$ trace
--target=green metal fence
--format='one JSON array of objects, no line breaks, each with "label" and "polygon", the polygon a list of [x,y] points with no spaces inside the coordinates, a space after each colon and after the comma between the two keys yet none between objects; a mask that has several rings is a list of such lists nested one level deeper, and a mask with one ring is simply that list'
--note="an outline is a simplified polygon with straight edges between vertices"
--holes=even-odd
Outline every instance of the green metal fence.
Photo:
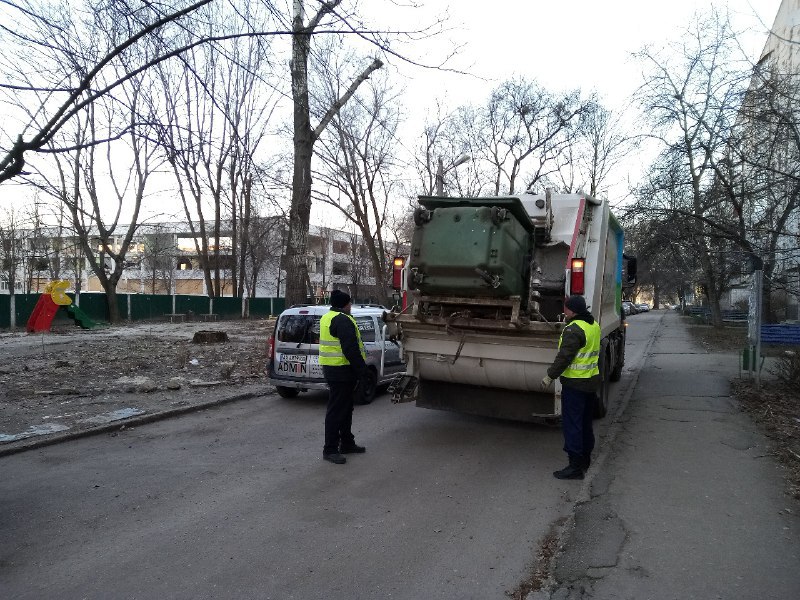
[{"label": "green metal fence", "polygon": [[[209,298],[205,296],[175,295],[175,308],[173,312],[173,297],[168,295],[134,294],[117,294],[121,319],[135,321],[161,319],[174,312],[181,314],[208,314],[210,305]],[[105,293],[81,293],[77,303],[83,312],[95,321],[105,322],[109,320]],[[285,298],[256,298],[248,300],[250,318],[263,318],[279,314],[285,307]],[[17,328],[24,328],[41,294],[15,294],[15,320]],[[214,298],[213,313],[224,319],[233,319],[240,318],[242,311],[242,299],[237,297]],[[11,322],[11,304],[9,295],[0,294],[0,329],[9,329]],[[59,310],[54,319],[54,323],[64,323],[70,321],[65,310]],[[70,292],[69,296],[75,301],[75,295]]]}]

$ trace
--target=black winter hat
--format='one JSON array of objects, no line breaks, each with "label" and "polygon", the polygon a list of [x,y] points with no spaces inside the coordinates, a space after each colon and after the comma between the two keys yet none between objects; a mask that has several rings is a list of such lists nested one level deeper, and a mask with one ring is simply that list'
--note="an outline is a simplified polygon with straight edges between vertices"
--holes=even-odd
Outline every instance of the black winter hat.
[{"label": "black winter hat", "polygon": [[333,290],[330,297],[330,301],[332,308],[343,308],[348,305],[352,301],[351,296],[344,292],[339,290]]},{"label": "black winter hat", "polygon": [[577,314],[581,313],[586,312],[587,308],[585,300],[583,296],[579,295],[571,295],[565,302],[565,307],[569,309],[573,312]]}]

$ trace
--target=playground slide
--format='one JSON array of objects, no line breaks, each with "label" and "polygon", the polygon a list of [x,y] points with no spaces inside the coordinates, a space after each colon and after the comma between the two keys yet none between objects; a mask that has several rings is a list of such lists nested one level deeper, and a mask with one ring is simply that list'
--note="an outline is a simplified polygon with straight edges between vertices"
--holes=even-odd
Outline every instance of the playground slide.
[{"label": "playground slide", "polygon": [[49,331],[58,308],[65,307],[69,316],[76,324],[85,329],[95,328],[97,324],[75,305],[66,293],[69,284],[68,280],[57,280],[49,283],[40,297],[28,320],[26,327],[28,332],[38,332]]},{"label": "playground slide", "polygon": [[73,304],[66,307],[69,315],[77,325],[84,329],[91,329],[96,327],[97,323],[90,318],[78,307]]},{"label": "playground slide", "polygon": [[29,332],[38,332],[49,331],[54,317],[60,306],[56,304],[50,294],[42,294],[39,299],[27,322],[26,329]]}]

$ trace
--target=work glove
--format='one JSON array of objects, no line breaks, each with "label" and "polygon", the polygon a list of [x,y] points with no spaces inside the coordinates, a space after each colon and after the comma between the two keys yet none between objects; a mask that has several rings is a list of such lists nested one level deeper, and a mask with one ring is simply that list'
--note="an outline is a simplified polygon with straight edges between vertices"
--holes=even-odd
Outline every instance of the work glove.
[{"label": "work glove", "polygon": [[547,390],[550,386],[552,384],[553,380],[552,378],[546,375],[542,380],[541,383],[541,389],[543,390]]}]

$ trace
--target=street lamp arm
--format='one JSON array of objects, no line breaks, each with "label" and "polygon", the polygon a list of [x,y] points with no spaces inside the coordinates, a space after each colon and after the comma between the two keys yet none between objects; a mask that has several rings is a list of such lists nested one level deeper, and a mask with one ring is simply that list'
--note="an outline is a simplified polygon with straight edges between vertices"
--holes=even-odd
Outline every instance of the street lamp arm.
[{"label": "street lamp arm", "polygon": [[435,178],[436,196],[443,196],[444,194],[443,188],[444,184],[444,175],[459,166],[471,160],[473,158],[468,154],[462,154],[455,159],[447,168],[444,168],[442,157],[438,158],[438,164]]}]

